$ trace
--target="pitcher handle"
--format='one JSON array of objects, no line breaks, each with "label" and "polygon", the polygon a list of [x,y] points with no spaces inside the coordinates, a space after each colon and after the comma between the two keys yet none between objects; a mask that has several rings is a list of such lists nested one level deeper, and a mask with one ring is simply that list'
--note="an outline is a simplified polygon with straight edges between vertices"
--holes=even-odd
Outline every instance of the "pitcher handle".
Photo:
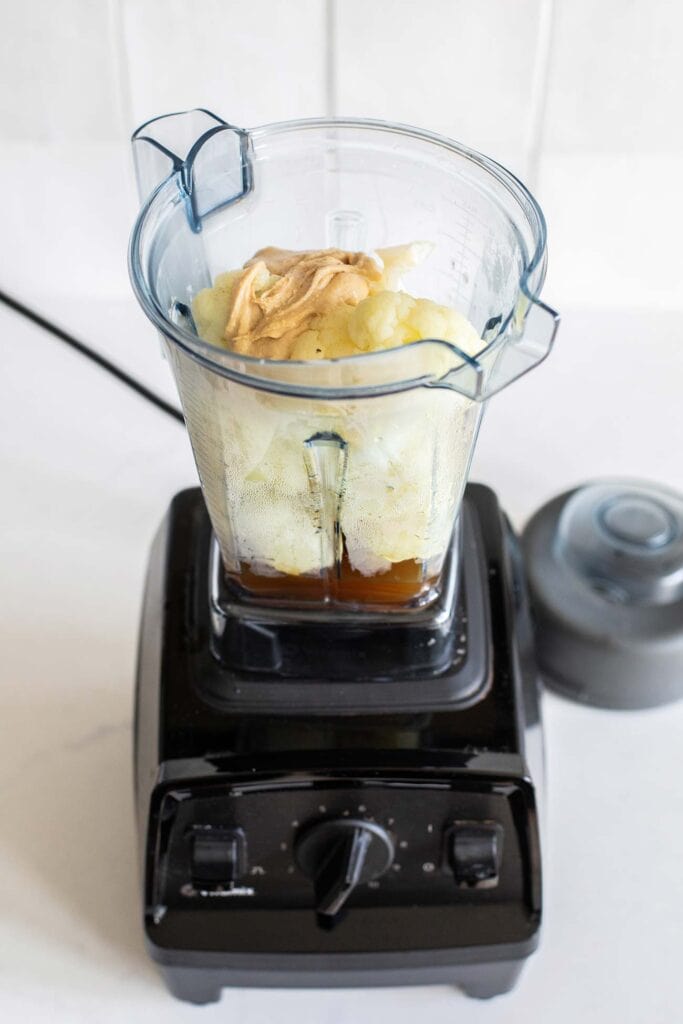
[{"label": "pitcher handle", "polygon": [[164,181],[175,175],[185,202],[188,220],[193,231],[201,231],[203,218],[214,211],[232,204],[251,191],[253,184],[249,133],[231,124],[207,110],[199,108],[153,118],[142,125],[131,136],[138,191],[141,201],[146,202]]}]

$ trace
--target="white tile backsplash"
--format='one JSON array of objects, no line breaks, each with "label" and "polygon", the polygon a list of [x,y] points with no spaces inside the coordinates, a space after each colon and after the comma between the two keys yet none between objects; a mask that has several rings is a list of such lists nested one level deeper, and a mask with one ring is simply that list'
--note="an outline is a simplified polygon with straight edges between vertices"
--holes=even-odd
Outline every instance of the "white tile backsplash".
[{"label": "white tile backsplash", "polygon": [[265,122],[325,114],[326,67],[325,4],[322,0],[296,0],[295,4],[273,0],[122,0],[125,57],[129,74],[132,115],[135,125],[159,114],[202,106],[241,126],[252,127]]},{"label": "white tile backsplash", "polygon": [[131,295],[126,263],[128,239],[138,205],[134,190],[132,169],[127,142],[120,140],[116,142],[71,142],[51,145],[22,142],[4,143],[0,170],[0,188],[5,198],[0,211],[0,232],[4,241],[0,251],[0,287],[37,306],[48,315],[59,320],[60,298],[66,295],[115,298]]},{"label": "white tile backsplash", "polygon": [[683,152],[683,5],[677,0],[556,0],[543,144],[548,152],[559,152],[679,154]]},{"label": "white tile backsplash", "polygon": [[622,307],[676,310],[683,306],[683,253],[680,240],[683,236],[683,205],[679,200],[683,169],[683,156],[597,153],[543,157],[538,193],[549,225],[549,270],[545,293],[548,300],[561,308],[576,307],[608,309]]},{"label": "white tile backsplash", "polygon": [[0,37],[0,142],[11,139],[38,142],[62,142],[72,139],[98,142],[111,139],[125,129],[121,121],[111,26],[112,6],[106,0],[30,0],[25,3],[4,4]]},{"label": "white tile backsplash", "polygon": [[533,119],[538,108],[533,90],[538,84],[536,73],[542,0],[394,0],[381,2],[362,0],[335,0],[335,54],[336,76],[335,103],[337,112],[406,122],[441,132],[498,159],[524,176],[536,126]]}]

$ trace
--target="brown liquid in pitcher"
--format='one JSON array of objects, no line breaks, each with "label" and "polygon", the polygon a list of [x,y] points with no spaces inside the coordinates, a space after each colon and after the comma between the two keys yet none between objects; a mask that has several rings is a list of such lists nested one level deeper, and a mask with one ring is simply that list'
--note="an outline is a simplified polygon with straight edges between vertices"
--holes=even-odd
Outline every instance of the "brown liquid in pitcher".
[{"label": "brown liquid in pitcher", "polygon": [[325,576],[301,575],[260,575],[245,564],[239,574],[227,574],[234,584],[246,592],[254,599],[281,600],[291,602],[323,602],[331,600],[343,603],[355,603],[369,605],[407,605],[416,603],[433,589],[438,579],[438,574],[425,577],[423,564],[411,559],[392,564],[386,572],[371,576],[367,576],[353,569],[344,548],[342,561],[337,574],[333,568]]}]

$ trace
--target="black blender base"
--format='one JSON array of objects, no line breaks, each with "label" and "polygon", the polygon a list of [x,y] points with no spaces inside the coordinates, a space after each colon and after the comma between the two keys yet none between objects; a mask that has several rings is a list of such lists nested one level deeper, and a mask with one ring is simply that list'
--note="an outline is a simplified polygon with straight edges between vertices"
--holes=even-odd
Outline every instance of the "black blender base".
[{"label": "black blender base", "polygon": [[489,999],[509,992],[515,987],[525,962],[524,957],[516,959],[435,967],[398,966],[384,969],[358,969],[341,972],[320,970],[306,972],[286,970],[259,971],[255,978],[253,971],[202,967],[160,966],[161,975],[170,993],[180,1000],[198,1005],[220,1002],[224,987],[288,988],[318,988],[389,987],[431,985],[452,985],[470,998]]},{"label": "black blender base", "polygon": [[[449,984],[476,998],[489,998],[509,991],[538,942],[541,914],[541,874],[536,782],[542,778],[538,681],[525,588],[516,542],[491,490],[470,484],[466,491],[463,541],[480,561],[461,577],[463,673],[468,685],[417,677],[408,696],[406,679],[348,683],[312,676],[283,682],[292,703],[277,698],[275,681],[255,673],[235,684],[235,672],[212,652],[210,526],[199,489],[177,495],[154,544],[146,590],[139,658],[135,733],[136,787],[146,944],[173,995],[193,1003],[215,1002],[224,987],[344,987]],[[356,881],[341,913],[321,927],[326,885],[337,886],[335,857],[305,838],[348,835],[349,827],[392,851],[383,873]],[[475,627],[470,620],[477,590],[486,610]],[[317,850],[325,854],[317,884]],[[312,867],[301,852],[304,847],[314,853]]]}]

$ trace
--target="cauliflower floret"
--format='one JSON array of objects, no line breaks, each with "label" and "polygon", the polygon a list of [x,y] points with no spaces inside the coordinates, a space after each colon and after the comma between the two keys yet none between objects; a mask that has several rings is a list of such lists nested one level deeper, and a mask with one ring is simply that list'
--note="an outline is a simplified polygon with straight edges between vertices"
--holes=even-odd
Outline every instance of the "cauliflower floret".
[{"label": "cauliflower floret", "polygon": [[403,276],[410,270],[424,261],[434,249],[432,242],[420,241],[412,243],[379,249],[376,251],[383,264],[382,276],[377,282],[373,282],[370,287],[371,292],[386,290],[393,291],[399,291],[402,287]]},{"label": "cauliflower floret", "polygon": [[359,354],[359,350],[349,336],[349,322],[355,308],[344,303],[343,305],[318,318],[310,329],[303,333],[294,344],[290,358],[298,360],[335,359]]},{"label": "cauliflower floret", "polygon": [[453,343],[468,354],[473,355],[481,348],[481,337],[469,321],[454,309],[440,305],[428,299],[416,299],[408,317],[409,323],[417,338],[425,339],[429,338],[447,341]]},{"label": "cauliflower floret", "polygon": [[355,311],[355,307],[344,304],[321,317],[318,325],[319,341],[325,358],[335,359],[358,354],[358,350],[349,332],[349,323]]},{"label": "cauliflower floret", "polygon": [[419,337],[408,321],[416,300],[402,292],[382,291],[363,300],[354,310],[349,320],[349,332],[351,339],[360,350],[367,351],[396,347],[415,340]]},{"label": "cauliflower floret", "polygon": [[279,499],[270,493],[251,492],[246,487],[234,509],[235,537],[241,560],[247,562],[258,571],[267,574],[275,572],[291,575],[312,574],[318,573],[333,562],[333,555],[327,535],[319,529],[312,516],[302,509],[298,500],[290,496]]},{"label": "cauliflower floret", "polygon": [[236,280],[243,271],[235,270],[218,275],[215,280],[213,287],[203,289],[194,298],[192,305],[193,315],[199,336],[210,343],[221,347],[225,346],[224,333],[229,313],[232,289]]},{"label": "cauliflower floret", "polygon": [[434,339],[448,341],[456,345],[468,354],[475,354],[481,348],[481,338],[468,320],[456,311],[427,299],[415,299],[403,292],[383,291],[370,296],[356,307],[349,319],[348,326],[351,339],[362,351],[392,348],[423,339]]},{"label": "cauliflower floret", "polygon": [[294,344],[290,358],[298,361],[313,360],[317,360],[325,358],[320,340],[319,330],[310,329],[301,334]]}]

